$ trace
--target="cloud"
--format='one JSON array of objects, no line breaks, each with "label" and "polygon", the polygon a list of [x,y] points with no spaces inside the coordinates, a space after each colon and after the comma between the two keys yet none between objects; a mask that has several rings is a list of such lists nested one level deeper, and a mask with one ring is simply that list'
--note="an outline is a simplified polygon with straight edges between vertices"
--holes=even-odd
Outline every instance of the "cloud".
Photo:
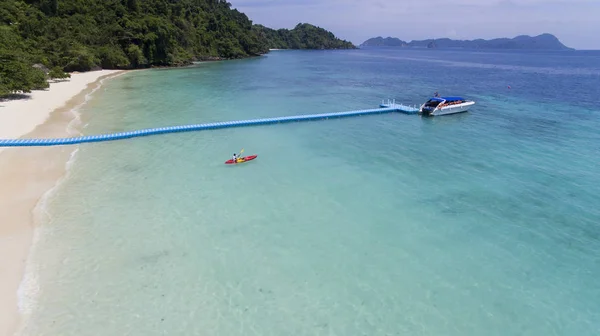
[{"label": "cloud", "polygon": [[454,0],[450,3],[446,0],[375,0],[371,1],[353,0],[233,0],[233,7],[247,14],[254,22],[275,28],[293,28],[298,22],[309,22],[330,30],[339,37],[346,39],[358,44],[373,36],[393,36],[406,40],[445,37],[463,38],[467,39],[478,38],[511,37],[522,34],[533,35],[544,33],[552,33],[569,46],[577,48],[600,48],[600,41],[593,32],[600,32],[600,20],[596,19],[600,11],[600,0]]}]

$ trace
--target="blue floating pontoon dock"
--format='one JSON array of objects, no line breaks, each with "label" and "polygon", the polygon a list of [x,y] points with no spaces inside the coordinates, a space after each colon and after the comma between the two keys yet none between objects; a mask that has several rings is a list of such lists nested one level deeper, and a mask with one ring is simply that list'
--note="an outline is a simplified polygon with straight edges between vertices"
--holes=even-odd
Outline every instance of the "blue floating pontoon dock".
[{"label": "blue floating pontoon dock", "polygon": [[222,122],[166,127],[156,128],[110,134],[63,138],[33,139],[0,139],[0,147],[18,147],[41,146],[71,145],[85,143],[110,141],[145,136],[172,133],[208,130],[237,127],[273,124],[279,123],[337,118],[374,114],[379,114],[397,112],[408,114],[414,114],[418,113],[418,108],[400,104],[396,104],[394,100],[386,103],[382,102],[380,108],[342,112],[291,116]]}]

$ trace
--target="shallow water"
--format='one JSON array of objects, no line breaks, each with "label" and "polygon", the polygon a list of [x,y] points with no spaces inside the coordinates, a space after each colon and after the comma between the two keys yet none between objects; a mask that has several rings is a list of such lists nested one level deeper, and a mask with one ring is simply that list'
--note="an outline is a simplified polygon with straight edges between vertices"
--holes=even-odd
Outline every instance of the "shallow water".
[{"label": "shallow water", "polygon": [[[436,91],[443,95],[463,95],[478,102],[469,113],[435,118],[393,114],[166,135],[80,146],[69,176],[48,201],[48,216],[31,262],[38,268],[28,279],[39,284],[39,293],[22,298],[32,310],[25,335],[428,335],[597,335],[600,331],[600,190],[600,112],[597,107],[600,53],[500,53],[389,49],[367,49],[354,51],[278,51],[257,59],[203,64],[190,68],[134,72],[107,83],[82,110],[85,135],[161,126],[373,108],[389,97],[408,104],[420,104]],[[222,163],[242,147],[257,160],[231,167]]]}]

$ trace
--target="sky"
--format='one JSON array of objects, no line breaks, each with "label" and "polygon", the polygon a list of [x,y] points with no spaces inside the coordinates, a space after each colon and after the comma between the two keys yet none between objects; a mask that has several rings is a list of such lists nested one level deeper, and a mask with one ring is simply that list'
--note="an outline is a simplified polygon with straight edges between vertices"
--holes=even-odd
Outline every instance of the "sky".
[{"label": "sky", "polygon": [[310,23],[331,31],[338,37],[352,42],[357,45],[372,37],[396,37],[406,41],[433,38],[473,39],[480,38],[514,37],[518,35],[529,35],[533,36],[545,33],[554,34],[563,44],[576,49],[600,49],[600,0],[229,0],[233,7],[246,14],[253,22],[277,29],[282,28],[292,29],[298,23]]}]

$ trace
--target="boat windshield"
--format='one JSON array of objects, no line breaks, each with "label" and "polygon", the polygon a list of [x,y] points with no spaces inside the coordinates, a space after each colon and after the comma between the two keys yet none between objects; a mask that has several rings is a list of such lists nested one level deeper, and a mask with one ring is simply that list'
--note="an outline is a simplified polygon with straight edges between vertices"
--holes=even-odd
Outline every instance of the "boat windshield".
[{"label": "boat windshield", "polygon": [[442,102],[438,99],[429,99],[425,104],[426,107],[436,107]]}]

